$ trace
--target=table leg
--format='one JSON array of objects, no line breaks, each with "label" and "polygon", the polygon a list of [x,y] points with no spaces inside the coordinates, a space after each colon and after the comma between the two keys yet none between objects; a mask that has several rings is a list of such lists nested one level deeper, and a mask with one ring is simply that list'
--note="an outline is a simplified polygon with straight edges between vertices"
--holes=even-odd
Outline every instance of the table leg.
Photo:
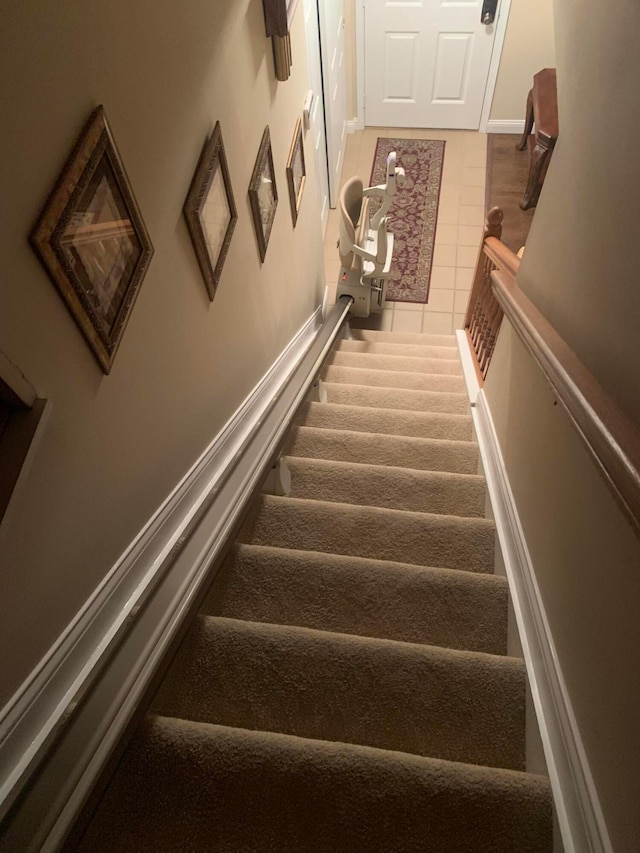
[{"label": "table leg", "polygon": [[515,148],[521,151],[526,149],[528,138],[532,130],[534,122],[533,95],[533,88],[529,92],[527,100],[526,111],[525,126],[522,138]]},{"label": "table leg", "polygon": [[528,183],[523,198],[520,203],[521,209],[526,210],[536,205],[539,197],[546,168],[551,151],[549,147],[542,142],[537,140],[532,150]]}]

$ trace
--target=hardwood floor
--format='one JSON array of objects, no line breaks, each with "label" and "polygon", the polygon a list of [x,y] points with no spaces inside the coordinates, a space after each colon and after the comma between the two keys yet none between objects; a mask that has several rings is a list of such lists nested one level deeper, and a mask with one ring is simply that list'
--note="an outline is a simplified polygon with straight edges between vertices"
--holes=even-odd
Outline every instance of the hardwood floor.
[{"label": "hardwood floor", "polygon": [[512,134],[490,134],[488,138],[487,151],[487,175],[485,204],[487,210],[494,206],[502,207],[504,214],[502,241],[515,253],[525,244],[536,208],[525,211],[521,210],[519,204],[527,184],[529,169],[529,156],[527,151],[522,152],[515,149],[520,137]]}]

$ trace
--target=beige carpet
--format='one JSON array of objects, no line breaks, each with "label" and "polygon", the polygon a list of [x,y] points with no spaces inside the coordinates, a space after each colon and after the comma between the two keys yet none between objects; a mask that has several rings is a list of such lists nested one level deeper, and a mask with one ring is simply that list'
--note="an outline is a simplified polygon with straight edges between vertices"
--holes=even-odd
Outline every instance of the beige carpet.
[{"label": "beige carpet", "polygon": [[355,331],[332,355],[323,373],[329,402],[305,404],[284,448],[293,483],[289,497],[260,495],[155,698],[150,715],[134,737],[79,846],[83,851],[244,851],[348,853],[468,853],[543,853],[553,848],[549,780],[525,772],[525,672],[522,660],[506,656],[507,585],[493,573],[495,530],[484,516],[485,493],[454,338]]}]

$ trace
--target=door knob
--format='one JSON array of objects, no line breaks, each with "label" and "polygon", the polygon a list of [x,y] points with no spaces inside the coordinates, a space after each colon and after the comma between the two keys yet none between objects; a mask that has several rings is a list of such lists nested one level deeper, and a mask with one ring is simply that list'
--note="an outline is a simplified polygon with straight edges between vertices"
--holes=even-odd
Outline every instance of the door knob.
[{"label": "door knob", "polygon": [[482,5],[481,20],[482,24],[488,26],[494,23],[497,10],[498,0],[484,0],[483,7]]}]

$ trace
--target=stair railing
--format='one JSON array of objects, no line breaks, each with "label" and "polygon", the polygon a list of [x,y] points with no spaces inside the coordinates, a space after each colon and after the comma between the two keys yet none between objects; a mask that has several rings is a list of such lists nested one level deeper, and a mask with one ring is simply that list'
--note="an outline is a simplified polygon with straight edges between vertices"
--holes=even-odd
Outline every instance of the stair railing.
[{"label": "stair railing", "polygon": [[502,270],[514,277],[518,272],[520,261],[500,240],[502,232],[503,211],[495,206],[488,214],[464,324],[475,359],[475,365],[480,385],[484,381],[492,356],[503,315],[503,311],[492,293],[491,276],[494,270]]},{"label": "stair railing", "polygon": [[505,315],[533,358],[544,373],[617,502],[631,523],[636,533],[640,536],[640,428],[618,405],[516,283],[520,260],[500,241],[503,213],[499,208],[492,208],[488,216],[464,326],[476,361],[476,367],[481,385],[486,377],[502,319]]}]

